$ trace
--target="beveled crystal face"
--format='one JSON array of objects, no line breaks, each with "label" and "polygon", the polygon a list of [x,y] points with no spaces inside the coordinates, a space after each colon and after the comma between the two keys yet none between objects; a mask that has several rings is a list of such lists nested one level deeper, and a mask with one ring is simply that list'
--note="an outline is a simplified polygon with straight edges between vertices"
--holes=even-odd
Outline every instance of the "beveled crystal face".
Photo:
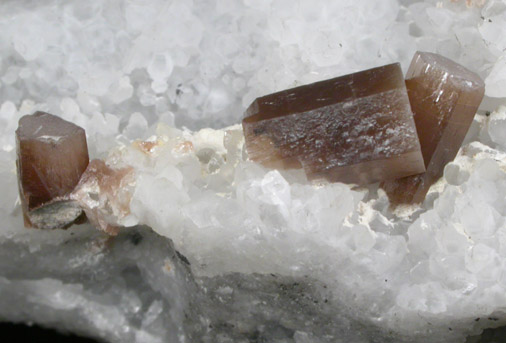
[{"label": "beveled crystal face", "polygon": [[416,174],[425,171],[419,143],[402,73],[399,64],[392,64],[272,94],[256,99],[247,110],[243,123],[247,150],[250,158],[266,166],[276,168],[304,168],[309,179],[318,179],[322,178],[333,181],[364,184]]},{"label": "beveled crystal face", "polygon": [[471,124],[474,116],[482,100],[485,88],[484,83],[479,76],[460,65],[440,55],[424,52],[417,52],[412,61],[406,76],[406,84],[420,142],[426,168],[426,172],[422,175],[386,182],[382,185],[393,203],[418,203],[423,201],[431,185],[442,176],[445,165],[454,159]]},{"label": "beveled crystal face", "polygon": [[[81,127],[50,114],[42,112],[36,112],[35,114],[23,116],[16,131],[18,180],[21,200],[27,226],[44,227],[49,228],[61,226],[61,221],[55,218],[60,215],[63,222],[72,221],[83,212],[70,201],[68,196],[77,184],[89,161],[85,132]],[[54,221],[43,217],[46,212],[51,213],[55,217]],[[67,201],[66,205],[58,206],[53,203]]]}]

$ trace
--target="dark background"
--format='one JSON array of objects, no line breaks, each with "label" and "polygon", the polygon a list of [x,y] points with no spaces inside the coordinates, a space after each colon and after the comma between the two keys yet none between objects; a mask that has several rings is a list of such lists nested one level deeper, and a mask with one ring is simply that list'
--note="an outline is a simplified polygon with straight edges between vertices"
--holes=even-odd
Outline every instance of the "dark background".
[{"label": "dark background", "polygon": [[80,337],[73,335],[60,333],[54,330],[43,328],[35,325],[31,326],[20,324],[4,323],[0,323],[0,342],[5,343],[13,343],[17,342],[28,343],[50,342],[57,343],[99,343],[99,341],[92,339]]},{"label": "dark background", "polygon": [[[40,343],[44,342],[61,343],[105,343],[93,339],[81,337],[69,334],[60,333],[54,330],[42,328],[36,325],[30,326],[20,324],[4,323],[0,323],[0,342],[7,342]],[[502,327],[495,329],[487,329],[478,337],[470,337],[467,341],[467,343],[506,343],[506,327]],[[254,343],[258,342],[250,342]]]}]

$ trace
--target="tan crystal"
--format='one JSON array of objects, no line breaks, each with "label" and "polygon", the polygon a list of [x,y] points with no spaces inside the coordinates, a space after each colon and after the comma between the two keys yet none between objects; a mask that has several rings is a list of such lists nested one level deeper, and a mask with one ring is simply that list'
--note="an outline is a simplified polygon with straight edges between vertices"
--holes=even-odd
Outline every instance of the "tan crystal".
[{"label": "tan crystal", "polygon": [[256,99],[250,106],[242,123],[244,132],[247,151],[250,159],[272,168],[304,168],[309,179],[322,179],[359,184],[363,184],[401,177],[420,173],[424,171],[423,161],[402,73],[399,64],[392,64],[272,94]]},{"label": "tan crystal", "polygon": [[424,52],[417,52],[412,61],[406,76],[406,84],[420,142],[426,170],[424,174],[399,179],[383,183],[382,186],[393,204],[404,203],[419,203],[423,201],[431,185],[442,176],[445,165],[454,159],[460,147],[484,95],[484,83],[479,76],[460,65],[440,55]]},{"label": "tan crystal", "polygon": [[76,203],[69,199],[69,195],[77,184],[89,161],[85,132],[81,127],[50,114],[42,112],[36,112],[35,114],[23,116],[19,121],[19,125],[16,131],[17,161],[18,180],[21,202],[26,226],[31,227],[52,229],[66,226],[72,223],[81,215],[82,211]]}]

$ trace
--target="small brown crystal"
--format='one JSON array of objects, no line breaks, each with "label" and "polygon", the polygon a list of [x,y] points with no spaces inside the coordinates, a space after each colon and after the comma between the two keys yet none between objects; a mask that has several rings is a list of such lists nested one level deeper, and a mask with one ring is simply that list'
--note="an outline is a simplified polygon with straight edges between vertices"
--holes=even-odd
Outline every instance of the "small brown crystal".
[{"label": "small brown crystal", "polygon": [[18,181],[23,212],[25,220],[25,226],[49,229],[63,227],[75,221],[82,213],[81,208],[73,201],[69,199],[69,195],[77,184],[89,161],[85,132],[82,128],[51,114],[40,112],[24,116],[19,120],[19,126],[16,132]]},{"label": "small brown crystal", "polygon": [[251,104],[242,123],[245,135],[246,148],[251,159],[266,166],[276,168],[303,168],[310,179],[324,178],[333,181],[363,184],[402,177],[423,172],[424,166],[414,122],[400,65],[397,63],[376,68],[271,94],[257,99]]},{"label": "small brown crystal", "polygon": [[442,176],[445,165],[454,159],[460,147],[484,95],[484,83],[479,76],[460,65],[446,58],[436,54],[423,52],[417,52],[412,61],[406,76],[406,84],[420,142],[426,170],[423,174],[383,183],[382,186],[393,204],[406,203],[419,203],[423,201],[431,185]]}]

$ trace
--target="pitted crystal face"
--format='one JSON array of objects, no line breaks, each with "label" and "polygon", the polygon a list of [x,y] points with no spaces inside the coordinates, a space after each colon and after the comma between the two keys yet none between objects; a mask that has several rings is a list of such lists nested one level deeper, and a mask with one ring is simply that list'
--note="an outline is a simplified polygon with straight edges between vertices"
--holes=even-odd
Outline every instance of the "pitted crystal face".
[{"label": "pitted crystal face", "polygon": [[79,206],[68,197],[77,184],[89,161],[85,132],[82,128],[51,114],[40,112],[24,116],[19,120],[19,126],[16,132],[18,183],[25,221],[25,225],[40,228],[53,228],[65,226],[73,222],[82,212]]},{"label": "pitted crystal face", "polygon": [[474,116],[482,100],[485,88],[484,83],[479,76],[460,65],[440,55],[424,52],[417,52],[412,61],[406,76],[406,84],[420,142],[426,170],[424,174],[383,183],[382,185],[393,203],[418,203],[423,201],[431,185],[443,175],[445,165],[454,159],[471,124]]},{"label": "pitted crystal face", "polygon": [[420,173],[424,171],[423,159],[400,65],[396,63],[272,94],[256,99],[247,110],[243,123],[247,150],[250,158],[266,166],[276,168],[304,168],[308,178],[362,184],[397,178]]}]

